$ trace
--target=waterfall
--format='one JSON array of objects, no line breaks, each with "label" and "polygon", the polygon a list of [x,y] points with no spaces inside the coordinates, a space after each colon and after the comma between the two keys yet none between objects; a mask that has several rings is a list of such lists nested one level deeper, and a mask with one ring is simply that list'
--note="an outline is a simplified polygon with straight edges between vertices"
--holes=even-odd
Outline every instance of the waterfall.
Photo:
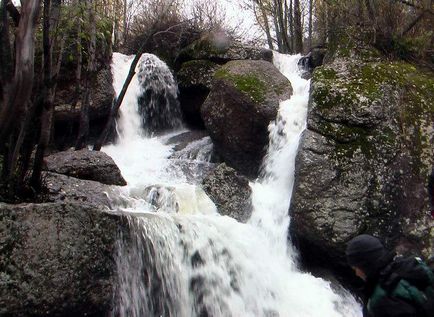
[{"label": "waterfall", "polygon": [[142,118],[143,128],[149,133],[162,131],[179,127],[181,126],[181,115],[179,103],[177,99],[178,92],[177,85],[167,65],[152,54],[143,54],[138,64],[138,73],[137,77],[141,88],[141,92],[138,99],[139,109]]},{"label": "waterfall", "polygon": [[[245,225],[227,216],[220,216],[212,202],[198,185],[189,179],[178,165],[184,160],[196,165],[209,159],[212,146],[208,138],[196,141],[180,152],[174,153],[173,145],[168,145],[167,140],[175,135],[186,132],[177,125],[171,131],[155,136],[151,133],[143,133],[139,102],[144,93],[139,77],[133,79],[122,106],[117,128],[119,135],[117,143],[103,148],[117,163],[128,183],[121,191],[119,197],[113,197],[113,204],[128,217],[130,229],[119,237],[116,260],[119,282],[115,291],[115,316],[177,316],[181,317],[200,316],[262,316],[267,317],[308,316],[361,316],[360,305],[344,290],[336,291],[329,282],[300,271],[295,262],[296,254],[287,239],[289,221],[288,210],[293,183],[294,162],[300,136],[305,126],[309,88],[309,82],[299,77],[297,63],[300,57],[274,54],[275,65],[292,83],[294,93],[290,100],[281,102],[277,119],[269,125],[270,141],[260,178],[251,184],[254,209],[251,219]],[[115,91],[120,91],[132,58],[115,53],[112,66]],[[154,88],[160,91],[169,82],[166,77],[153,82]],[[161,65],[156,58],[147,56],[156,65]],[[167,115],[177,115],[168,111]]]}]

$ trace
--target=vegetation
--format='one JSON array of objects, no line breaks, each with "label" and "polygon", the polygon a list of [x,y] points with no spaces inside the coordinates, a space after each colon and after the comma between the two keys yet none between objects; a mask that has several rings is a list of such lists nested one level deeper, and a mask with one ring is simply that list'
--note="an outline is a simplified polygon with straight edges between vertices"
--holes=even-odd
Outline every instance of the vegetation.
[{"label": "vegetation", "polygon": [[41,189],[41,173],[44,155],[50,143],[53,124],[54,102],[58,83],[63,74],[75,74],[66,78],[69,84],[76,86],[76,104],[81,106],[80,128],[76,146],[81,149],[85,144],[88,132],[88,115],[90,86],[99,63],[106,63],[110,59],[112,20],[117,1],[109,1],[113,6],[106,7],[101,0],[79,0],[64,1],[60,0],[31,0],[21,1],[21,7],[15,7],[11,0],[2,0],[0,6],[0,44],[1,48],[0,61],[2,70],[0,76],[0,154],[3,160],[0,187],[0,194],[4,200],[13,200]]},{"label": "vegetation", "polygon": [[416,0],[412,1],[396,0],[387,1],[353,0],[344,1],[330,0],[244,0],[245,5],[255,13],[257,22],[267,36],[267,43],[270,49],[275,49],[283,53],[294,53],[305,52],[316,46],[327,46],[332,49],[342,45],[343,41],[360,42],[371,44],[386,53],[399,58],[424,61],[433,64],[433,53],[434,35],[432,27],[434,23],[434,8],[432,0]]},{"label": "vegetation", "polygon": [[228,80],[233,83],[236,88],[244,93],[250,97],[254,101],[260,103],[265,100],[265,95],[266,87],[264,82],[258,78],[254,74],[244,75],[230,73],[230,72],[223,68],[220,69],[215,72],[215,78]]},{"label": "vegetation", "polygon": [[[434,80],[432,76],[432,72],[419,69],[413,65],[402,61],[359,61],[356,65],[352,65],[338,73],[328,65],[316,69],[314,73],[314,86],[312,92],[312,103],[323,119],[317,123],[320,130],[336,142],[336,159],[341,160],[350,159],[359,151],[369,158],[376,156],[387,158],[381,149],[394,149],[399,152],[401,146],[407,145],[406,148],[410,150],[411,156],[420,162],[413,166],[416,174],[427,174],[430,168],[430,164],[432,149],[429,138],[432,121],[434,117]],[[372,116],[374,112],[370,112],[369,124],[363,124],[363,108],[379,107],[378,119]],[[346,116],[360,116],[360,123],[343,121],[336,117],[339,112],[346,113]],[[399,131],[387,126],[387,122],[398,122]],[[389,112],[390,107],[394,107],[400,111]],[[399,107],[393,106],[399,104]]]}]

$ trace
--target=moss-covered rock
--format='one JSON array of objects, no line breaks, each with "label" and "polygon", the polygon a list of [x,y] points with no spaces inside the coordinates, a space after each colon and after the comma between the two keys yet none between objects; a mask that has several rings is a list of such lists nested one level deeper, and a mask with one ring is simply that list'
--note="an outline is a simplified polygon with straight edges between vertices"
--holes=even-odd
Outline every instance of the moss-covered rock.
[{"label": "moss-covered rock", "polygon": [[259,103],[264,102],[265,95],[266,89],[264,81],[260,80],[256,74],[235,74],[231,73],[226,69],[222,69],[216,72],[215,77],[217,79],[230,81],[238,90],[242,92],[248,96],[254,101]]},{"label": "moss-covered rock", "polygon": [[214,143],[217,152],[227,164],[244,174],[251,177],[256,177],[268,143],[268,126],[271,120],[275,119],[280,101],[288,99],[292,93],[291,83],[270,62],[262,61],[239,60],[229,62],[216,71],[211,91],[201,109],[201,113],[206,127]]},{"label": "moss-covered rock", "polygon": [[344,250],[346,242],[357,234],[366,232],[382,237],[389,247],[395,247],[403,252],[413,252],[425,255],[434,254],[434,223],[429,214],[429,203],[426,188],[434,157],[434,78],[433,73],[421,70],[410,64],[403,62],[379,60],[374,54],[366,54],[358,58],[338,57],[330,64],[315,69],[312,81],[307,130],[304,135],[297,161],[298,170],[291,208],[293,234],[299,238],[304,254],[315,252],[337,266],[345,266]]}]

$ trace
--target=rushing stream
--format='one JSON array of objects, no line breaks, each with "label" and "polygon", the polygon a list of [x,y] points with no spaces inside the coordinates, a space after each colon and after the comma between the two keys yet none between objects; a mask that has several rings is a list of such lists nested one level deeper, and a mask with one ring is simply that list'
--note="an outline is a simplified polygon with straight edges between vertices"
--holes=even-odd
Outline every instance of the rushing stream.
[{"label": "rushing stream", "polygon": [[[103,148],[117,163],[128,184],[113,201],[118,210],[127,214],[130,224],[130,233],[120,237],[117,258],[119,284],[116,290],[114,315],[134,317],[159,316],[201,317],[210,316],[262,316],[266,317],[313,316],[361,316],[360,306],[346,291],[334,291],[329,282],[300,271],[296,263],[296,254],[287,239],[289,222],[288,210],[293,184],[294,162],[300,136],[305,126],[309,88],[309,82],[299,76],[297,62],[300,57],[274,53],[275,66],[292,82],[294,93],[290,100],[281,102],[278,118],[269,125],[270,142],[261,175],[251,186],[254,211],[251,218],[246,225],[226,216],[220,216],[212,202],[198,185],[202,170],[211,156],[212,144],[207,136],[190,144],[181,151],[174,154],[174,145],[167,142],[170,138],[185,132],[179,121],[179,106],[176,100],[176,85],[166,65],[153,55],[145,54],[138,68],[138,74],[131,83],[122,106],[117,126],[119,137],[117,143]],[[116,93],[120,91],[133,57],[114,53],[112,68]],[[164,102],[164,111],[159,111],[151,102]],[[157,130],[164,130],[154,135]]]}]

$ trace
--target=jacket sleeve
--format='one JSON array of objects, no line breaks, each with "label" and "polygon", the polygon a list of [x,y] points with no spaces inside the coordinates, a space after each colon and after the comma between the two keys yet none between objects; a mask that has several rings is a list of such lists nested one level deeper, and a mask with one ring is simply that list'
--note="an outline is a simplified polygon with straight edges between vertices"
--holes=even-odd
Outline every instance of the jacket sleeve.
[{"label": "jacket sleeve", "polygon": [[372,309],[370,313],[369,317],[419,317],[421,316],[418,312],[416,307],[409,303],[403,300],[397,298],[387,297],[382,300],[374,307]]}]

